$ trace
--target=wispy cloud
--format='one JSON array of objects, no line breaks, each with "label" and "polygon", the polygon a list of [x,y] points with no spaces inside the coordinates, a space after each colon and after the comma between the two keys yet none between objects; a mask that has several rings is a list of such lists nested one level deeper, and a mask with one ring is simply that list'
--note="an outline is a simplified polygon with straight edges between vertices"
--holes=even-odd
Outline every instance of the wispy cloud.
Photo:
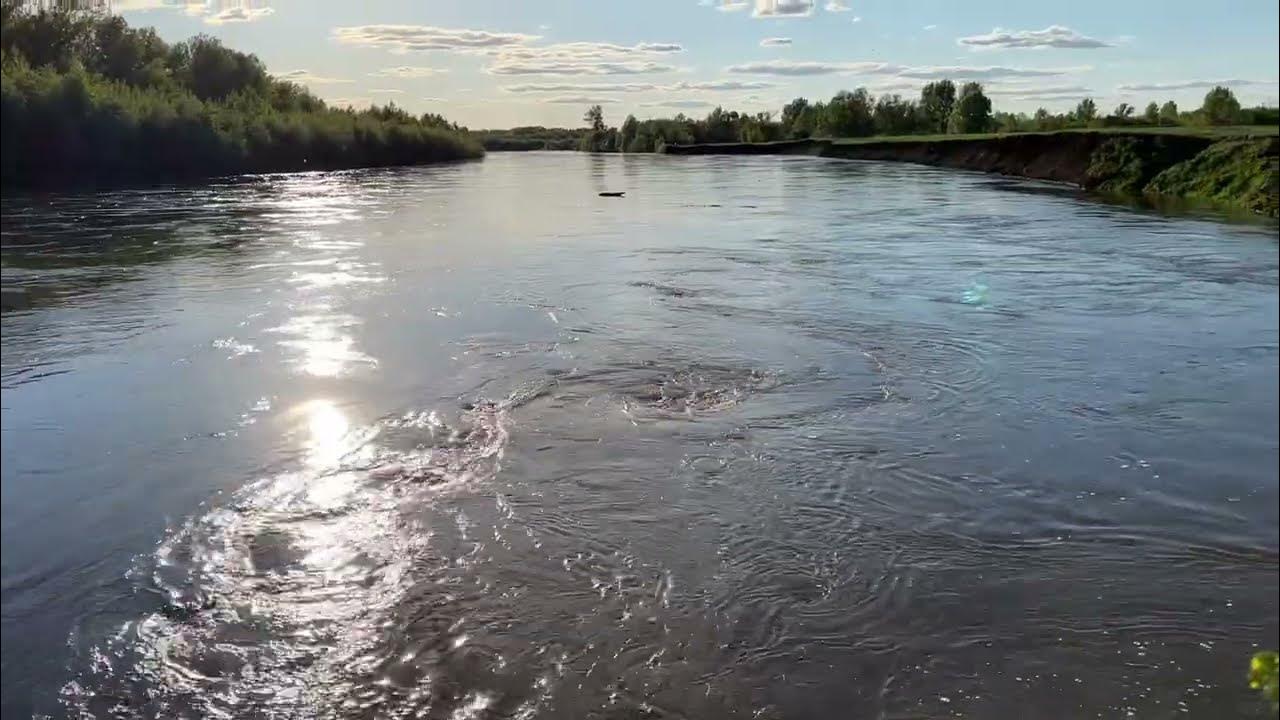
[{"label": "wispy cloud", "polygon": [[761,47],[787,47],[792,45],[792,39],[783,37],[774,37],[770,38],[764,38],[759,43]]},{"label": "wispy cloud", "polygon": [[233,23],[251,22],[259,20],[274,14],[274,9],[268,6],[251,7],[247,6],[235,6],[224,8],[215,12],[203,15],[205,24],[218,25]]},{"label": "wispy cloud", "polygon": [[641,83],[532,83],[503,86],[502,91],[517,93],[625,93],[659,91],[670,92],[693,91],[736,91],[772,88],[774,83],[759,81],[715,80],[715,81],[680,82],[669,84]]},{"label": "wispy cloud", "polygon": [[1036,99],[1041,97],[1072,96],[1081,97],[1093,93],[1090,88],[1078,85],[1009,85],[988,87],[984,91],[989,95],[1000,95],[1026,99]]},{"label": "wispy cloud", "polygon": [[404,91],[399,89],[393,89],[373,88],[368,90],[369,93],[374,94],[404,94]]},{"label": "wispy cloud", "polygon": [[1056,25],[1052,25],[1042,30],[1013,31],[996,28],[990,33],[958,38],[958,44],[976,49],[1006,49],[1063,48],[1086,49],[1112,47],[1111,43],[1095,38],[1085,36],[1067,27]]},{"label": "wispy cloud", "polygon": [[811,15],[814,9],[814,0],[756,0],[752,17],[763,18],[782,18],[807,17]]},{"label": "wispy cloud", "polygon": [[436,68],[420,66],[399,66],[385,68],[369,73],[370,76],[375,77],[416,78],[428,77],[448,72],[448,70]]},{"label": "wispy cloud", "polygon": [[863,19],[859,16],[854,16],[851,20],[852,23],[860,23]]},{"label": "wispy cloud", "polygon": [[743,10],[750,6],[750,2],[746,0],[724,0],[714,4],[717,10],[724,12],[735,12]]},{"label": "wispy cloud", "polygon": [[608,43],[575,42],[540,46],[505,47],[496,52],[493,62],[485,69],[491,74],[504,75],[624,75],[673,72],[677,67],[656,61],[659,57],[682,52],[684,47],[674,43],[643,43],[627,46]]},{"label": "wispy cloud", "polygon": [[923,66],[905,68],[895,74],[902,77],[922,79],[942,79],[947,78],[969,80],[987,80],[1003,78],[1036,77],[1053,77],[1091,69],[1086,67],[1052,68],[1018,68],[997,66],[981,67],[955,66]]},{"label": "wispy cloud", "polygon": [[831,13],[846,12],[850,11],[852,8],[840,0],[829,0],[824,6],[824,10]]},{"label": "wispy cloud", "polygon": [[722,91],[734,91],[764,89],[773,87],[774,83],[758,81],[717,80],[711,81],[680,82],[666,86],[666,89],[675,90]]},{"label": "wispy cloud", "polygon": [[376,24],[372,25],[333,27],[332,35],[337,42],[348,45],[390,48],[399,51],[485,51],[521,45],[534,41],[538,36],[520,33],[496,32],[417,25]]},{"label": "wispy cloud", "polygon": [[306,70],[300,69],[275,74],[275,77],[280,80],[306,85],[341,84],[354,82],[349,79],[322,76],[314,74]]},{"label": "wispy cloud", "polygon": [[501,89],[507,92],[516,93],[542,93],[546,92],[557,93],[585,93],[602,92],[606,93],[621,92],[643,92],[656,90],[661,86],[650,83],[531,83],[503,86]]},{"label": "wispy cloud", "polygon": [[556,96],[539,99],[542,103],[587,105],[617,103],[616,98],[587,96],[583,95],[570,95],[568,96]]},{"label": "wispy cloud", "polygon": [[996,66],[979,67],[957,66],[921,66],[907,67],[881,62],[830,62],[772,60],[732,65],[726,68],[726,72],[737,74],[787,76],[809,76],[839,74],[864,75],[891,75],[903,78],[927,80],[946,78],[968,80],[989,80],[1002,78],[1039,77],[1052,77],[1090,69],[1086,67],[1058,68],[1019,68]]},{"label": "wispy cloud", "polygon": [[837,74],[860,74],[893,73],[902,68],[885,63],[871,62],[832,63],[825,62],[803,61],[773,60],[732,65],[726,68],[726,72],[737,74],[771,75],[782,76],[807,76]]},{"label": "wispy cloud", "polygon": [[923,30],[927,31],[931,31],[937,29],[939,25],[933,24],[929,24],[922,27]]},{"label": "wispy cloud", "polygon": [[110,4],[113,11],[119,13],[159,10],[178,10],[190,16],[202,18],[206,24],[216,25],[251,22],[273,15],[275,11],[262,0],[116,0]]},{"label": "wispy cloud", "polygon": [[709,101],[692,99],[690,100],[676,100],[664,101],[641,103],[640,107],[653,108],[659,107],[685,109],[693,109],[714,107],[716,103]]},{"label": "wispy cloud", "polygon": [[1229,80],[1193,80],[1180,82],[1168,83],[1124,84],[1117,86],[1117,91],[1124,92],[1167,91],[1190,89],[1209,88],[1217,86],[1229,87],[1251,85],[1277,85],[1280,81],[1274,80],[1265,81],[1261,80],[1227,79]]}]

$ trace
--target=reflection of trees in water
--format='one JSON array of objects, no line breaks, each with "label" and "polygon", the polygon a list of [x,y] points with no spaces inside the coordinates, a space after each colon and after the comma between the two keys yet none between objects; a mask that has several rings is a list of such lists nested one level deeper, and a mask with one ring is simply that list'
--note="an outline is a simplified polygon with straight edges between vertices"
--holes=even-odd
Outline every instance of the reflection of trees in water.
[{"label": "reflection of trees in water", "polygon": [[173,186],[106,193],[8,197],[0,205],[4,220],[0,259],[5,288],[2,310],[9,311],[50,305],[95,292],[107,286],[144,278],[143,269],[162,263],[205,256],[222,267],[244,262],[239,251],[261,238],[293,231],[298,224],[331,220],[335,209],[348,208],[359,173],[317,173],[282,177],[247,177],[213,185]]}]

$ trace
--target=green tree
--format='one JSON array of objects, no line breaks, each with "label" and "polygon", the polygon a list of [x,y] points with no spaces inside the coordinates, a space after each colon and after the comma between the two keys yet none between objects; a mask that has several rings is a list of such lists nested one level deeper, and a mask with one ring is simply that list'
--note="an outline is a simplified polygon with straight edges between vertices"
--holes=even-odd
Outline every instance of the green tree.
[{"label": "green tree", "polygon": [[975,82],[969,82],[962,87],[948,126],[949,132],[958,133],[979,133],[989,131],[992,126],[991,100],[985,96],[982,85]]},{"label": "green tree", "polygon": [[859,88],[853,92],[843,91],[836,94],[825,106],[824,111],[818,118],[818,134],[835,137],[857,137],[873,135],[875,129],[871,97],[865,88]]},{"label": "green tree", "polygon": [[630,152],[629,148],[631,147],[636,137],[639,127],[639,123],[633,115],[628,115],[621,126],[619,136],[619,150],[625,152]]},{"label": "green tree", "polygon": [[945,133],[956,103],[956,87],[950,79],[927,83],[921,91],[920,110],[926,120],[929,130],[936,133]]},{"label": "green tree", "polygon": [[1161,125],[1174,125],[1178,124],[1179,118],[1179,112],[1177,104],[1174,101],[1170,100],[1164,103],[1160,108],[1159,115],[1159,120]]},{"label": "green tree", "polygon": [[1240,104],[1230,89],[1220,86],[1216,86],[1206,94],[1202,108],[1202,112],[1207,122],[1214,125],[1229,125],[1238,122],[1241,112]]},{"label": "green tree", "polygon": [[599,133],[604,131],[606,127],[604,121],[602,108],[599,104],[590,106],[584,115],[583,120],[588,126],[591,131]]},{"label": "green tree", "polygon": [[1115,109],[1112,114],[1112,117],[1122,119],[1128,119],[1132,117],[1135,111],[1135,107],[1126,102],[1121,102]]},{"label": "green tree", "polygon": [[1093,121],[1097,116],[1097,106],[1093,99],[1086,97],[1079,102],[1073,114],[1073,119],[1083,124],[1087,124]]},{"label": "green tree", "polygon": [[814,132],[815,119],[813,109],[808,100],[804,98],[797,98],[783,106],[780,120],[781,130],[784,136],[790,138],[803,138],[808,137]]},{"label": "green tree", "polygon": [[895,135],[909,134],[915,131],[918,114],[916,105],[896,94],[880,96],[873,109],[874,126],[877,133]]},{"label": "green tree", "polygon": [[1159,105],[1153,101],[1148,104],[1145,109],[1143,115],[1143,119],[1146,123],[1154,125],[1159,124]]}]

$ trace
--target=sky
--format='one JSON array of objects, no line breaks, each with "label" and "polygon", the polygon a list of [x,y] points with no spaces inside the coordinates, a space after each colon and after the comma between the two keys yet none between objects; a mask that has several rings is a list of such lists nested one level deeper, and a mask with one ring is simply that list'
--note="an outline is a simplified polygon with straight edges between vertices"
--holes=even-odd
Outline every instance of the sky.
[{"label": "sky", "polygon": [[112,7],[136,26],[153,26],[169,42],[207,32],[235,49],[256,54],[273,75],[299,82],[330,103],[362,106],[392,102],[412,112],[436,112],[471,128],[503,128],[519,125],[580,126],[586,106],[600,104],[610,125],[626,117],[702,116],[717,105],[750,112],[777,111],[792,98],[825,99],[843,89],[865,87],[874,94],[894,93],[914,97],[925,82],[940,78],[982,81],[997,110],[1034,112],[1039,106],[1062,112],[1088,95],[1105,111],[1124,101],[1142,108],[1150,101],[1174,100],[1184,109],[1198,107],[1210,86],[1227,84],[1245,104],[1280,104],[1280,11],[1275,0],[1230,0],[1217,7],[1199,0],[1077,0],[1066,2],[987,0],[330,0],[113,0]]}]

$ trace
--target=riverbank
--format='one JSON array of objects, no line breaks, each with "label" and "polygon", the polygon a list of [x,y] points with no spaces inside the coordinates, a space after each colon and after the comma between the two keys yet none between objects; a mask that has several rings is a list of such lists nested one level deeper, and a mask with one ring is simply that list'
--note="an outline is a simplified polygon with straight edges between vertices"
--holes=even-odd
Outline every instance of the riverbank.
[{"label": "riverbank", "polygon": [[1049,133],[856,140],[810,139],[769,143],[736,143],[665,146],[663,153],[677,155],[760,155],[775,154],[906,162],[1069,183],[1090,190],[1107,193],[1180,198],[1247,210],[1275,217],[1280,209],[1280,138],[1247,133],[1062,132]]}]

